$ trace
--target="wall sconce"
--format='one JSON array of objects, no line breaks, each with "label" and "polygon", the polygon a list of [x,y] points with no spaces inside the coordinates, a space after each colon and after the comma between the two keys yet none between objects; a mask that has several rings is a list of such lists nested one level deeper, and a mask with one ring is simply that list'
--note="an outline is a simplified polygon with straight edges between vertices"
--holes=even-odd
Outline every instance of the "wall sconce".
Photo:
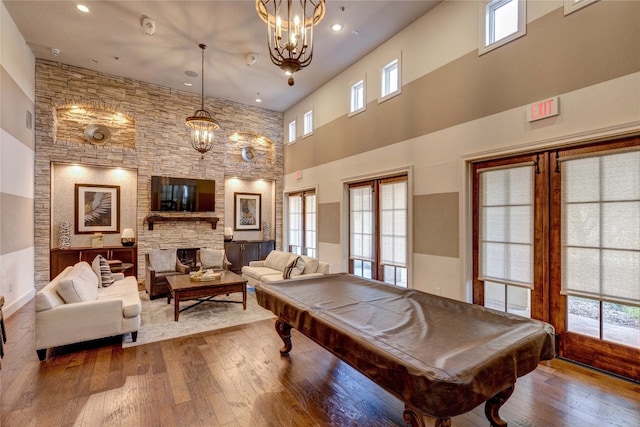
[{"label": "wall sconce", "polygon": [[135,245],[135,234],[133,229],[129,228],[125,228],[122,233],[121,238],[121,242],[123,246],[131,246]]}]

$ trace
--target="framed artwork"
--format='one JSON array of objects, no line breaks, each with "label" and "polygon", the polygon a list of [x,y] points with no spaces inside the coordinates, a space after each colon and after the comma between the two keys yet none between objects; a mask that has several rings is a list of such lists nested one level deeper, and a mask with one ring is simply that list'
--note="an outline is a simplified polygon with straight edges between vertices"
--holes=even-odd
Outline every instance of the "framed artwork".
[{"label": "framed artwork", "polygon": [[103,185],[75,184],[75,234],[109,233],[120,233],[120,213],[119,209],[120,201],[120,186]]},{"label": "framed artwork", "polygon": [[261,230],[261,194],[251,193],[234,193],[234,230]]}]

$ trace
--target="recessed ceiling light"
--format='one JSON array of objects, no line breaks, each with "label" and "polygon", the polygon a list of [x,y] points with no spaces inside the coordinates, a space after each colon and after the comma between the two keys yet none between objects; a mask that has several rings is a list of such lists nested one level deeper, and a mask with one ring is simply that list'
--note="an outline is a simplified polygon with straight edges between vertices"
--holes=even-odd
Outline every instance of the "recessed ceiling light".
[{"label": "recessed ceiling light", "polygon": [[194,84],[188,82],[184,82],[183,84],[188,87],[190,87]]},{"label": "recessed ceiling light", "polygon": [[77,4],[76,8],[82,12],[87,13],[90,11],[88,7],[82,4]]},{"label": "recessed ceiling light", "polygon": [[343,28],[342,24],[336,23],[331,26],[331,30],[335,32],[341,31]]},{"label": "recessed ceiling light", "polygon": [[260,93],[258,92],[257,91],[257,96],[255,100],[256,103],[261,103],[262,101],[260,97]]}]

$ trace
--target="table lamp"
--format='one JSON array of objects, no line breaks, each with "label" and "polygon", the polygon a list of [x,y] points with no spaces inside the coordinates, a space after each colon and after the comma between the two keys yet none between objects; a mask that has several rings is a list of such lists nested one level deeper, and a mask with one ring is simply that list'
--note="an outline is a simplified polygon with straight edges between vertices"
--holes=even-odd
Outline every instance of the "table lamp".
[{"label": "table lamp", "polygon": [[124,228],[121,237],[121,242],[123,246],[133,246],[135,243],[135,234],[133,229],[131,228]]},{"label": "table lamp", "polygon": [[228,242],[232,241],[233,237],[233,232],[231,227],[225,227],[224,230],[224,241],[227,242]]}]

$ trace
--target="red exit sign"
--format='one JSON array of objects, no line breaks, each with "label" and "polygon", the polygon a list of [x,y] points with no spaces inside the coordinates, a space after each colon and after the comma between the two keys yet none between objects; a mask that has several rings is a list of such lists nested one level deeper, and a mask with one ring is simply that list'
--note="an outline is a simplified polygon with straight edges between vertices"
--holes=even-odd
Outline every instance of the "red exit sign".
[{"label": "red exit sign", "polygon": [[529,122],[530,122],[558,115],[559,113],[559,97],[555,97],[533,103],[527,106],[527,118]]}]

